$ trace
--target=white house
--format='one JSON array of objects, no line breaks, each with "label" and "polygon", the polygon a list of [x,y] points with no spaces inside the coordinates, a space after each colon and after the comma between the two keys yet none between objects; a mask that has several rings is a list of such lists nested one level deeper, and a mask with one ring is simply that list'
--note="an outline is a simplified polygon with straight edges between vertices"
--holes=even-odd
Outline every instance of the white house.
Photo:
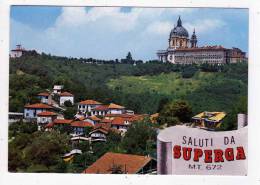
[{"label": "white house", "polygon": [[101,119],[94,115],[92,116],[90,116],[83,120],[91,123],[94,125],[100,122],[101,120]]},{"label": "white house", "polygon": [[70,125],[72,129],[72,133],[70,134],[77,135],[84,135],[85,128],[87,127],[91,128],[92,127],[93,129],[94,125],[93,124],[86,121],[75,121],[70,124]]},{"label": "white house", "polygon": [[112,103],[110,103],[108,107],[109,111],[108,109],[108,114],[124,114],[125,112],[125,107],[123,107],[123,106]]},{"label": "white house", "polygon": [[9,112],[8,115],[8,123],[10,124],[11,123],[18,122],[23,120],[24,114],[19,112]]},{"label": "white house", "polygon": [[43,93],[40,93],[37,95],[40,100],[41,104],[42,103],[48,104],[51,97],[50,93],[46,92],[41,92]]},{"label": "white house", "polygon": [[109,110],[108,105],[102,105],[98,106],[92,109],[91,112],[92,117],[93,115],[97,116],[100,115],[98,116],[103,116],[107,114]]},{"label": "white house", "polygon": [[49,111],[53,109],[53,107],[45,104],[39,103],[35,103],[37,104],[25,105],[24,108],[24,118],[27,119],[35,119],[37,118],[37,114],[38,114],[42,112]]},{"label": "white house", "polygon": [[109,132],[107,128],[103,127],[100,127],[95,129],[89,133],[91,140],[92,141],[106,141],[106,137],[108,133]]},{"label": "white house", "polygon": [[37,125],[41,127],[47,125],[47,124],[52,122],[57,118],[57,114],[53,112],[47,111],[43,111],[45,112],[41,112],[37,114]]},{"label": "white house", "polygon": [[63,106],[66,101],[70,101],[72,104],[73,106],[74,102],[74,95],[68,92],[63,92],[61,93],[60,94],[60,105]]},{"label": "white house", "polygon": [[11,49],[10,57],[13,58],[17,58],[21,57],[26,50],[23,48],[22,47],[19,43],[17,46],[16,44],[16,48],[12,50]]},{"label": "white house", "polygon": [[126,110],[125,113],[127,114],[134,115],[134,111],[132,110]]},{"label": "white house", "polygon": [[93,109],[103,104],[94,100],[85,100],[80,102],[79,101],[78,108],[78,112],[80,113],[87,114],[85,113],[90,113],[92,109]]},{"label": "white house", "polygon": [[118,130],[122,132],[123,133],[125,133],[127,130],[130,124],[131,124],[128,119],[126,119],[121,117],[117,117],[113,119],[111,123],[111,128],[117,129]]},{"label": "white house", "polygon": [[54,85],[53,89],[53,93],[56,94],[60,94],[64,86],[62,85]]}]

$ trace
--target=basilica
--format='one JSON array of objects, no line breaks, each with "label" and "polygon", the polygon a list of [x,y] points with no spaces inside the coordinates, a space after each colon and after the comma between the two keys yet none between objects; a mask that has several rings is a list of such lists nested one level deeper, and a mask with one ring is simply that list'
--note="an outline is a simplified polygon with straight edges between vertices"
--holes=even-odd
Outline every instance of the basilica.
[{"label": "basilica", "polygon": [[182,26],[182,21],[180,17],[179,17],[177,22],[177,26],[174,26],[170,33],[169,40],[169,47],[165,50],[159,50],[157,53],[159,60],[163,62],[168,62],[176,64],[201,64],[205,63],[212,64],[225,64],[232,63],[247,62],[246,53],[242,51],[238,48],[233,47],[232,49],[225,48],[220,45],[216,46],[206,46],[198,47],[198,39],[194,29],[193,33],[189,39],[189,34],[187,30]]}]

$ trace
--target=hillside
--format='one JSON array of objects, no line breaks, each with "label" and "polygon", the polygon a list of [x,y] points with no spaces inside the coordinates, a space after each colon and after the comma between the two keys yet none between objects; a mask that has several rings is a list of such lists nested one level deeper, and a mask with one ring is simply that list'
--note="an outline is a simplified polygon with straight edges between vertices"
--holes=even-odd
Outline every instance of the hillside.
[{"label": "hillside", "polygon": [[231,110],[235,102],[238,102],[240,98],[247,95],[247,82],[240,79],[233,78],[231,77],[227,77],[225,73],[198,72],[191,78],[186,79],[181,77],[181,74],[177,72],[172,72],[172,73],[156,75],[157,76],[124,76],[117,79],[111,79],[108,83],[109,88],[119,91],[123,94],[134,94],[137,96],[148,93],[148,94],[152,93],[156,96],[164,96],[172,100],[177,99],[184,99],[188,100],[191,104],[195,113],[207,110],[210,111],[222,110],[228,112]]},{"label": "hillside", "polygon": [[[188,101],[192,106],[194,114],[201,111],[225,111],[233,115],[240,111],[246,112],[247,106],[247,64],[238,64],[215,68],[210,66],[179,66],[171,64],[166,64],[157,62],[139,63],[135,66],[127,63],[123,64],[116,61],[104,61],[100,63],[95,62],[90,64],[84,59],[80,59],[52,56],[44,54],[41,55],[33,54],[10,60],[10,111],[15,111],[22,112],[24,104],[36,102],[36,94],[47,89],[51,89],[54,84],[64,84],[65,89],[75,94],[75,102],[85,99],[94,99],[106,103],[113,102],[124,105],[130,109],[134,110],[138,113],[153,113],[158,111],[163,103],[172,100],[182,99]],[[215,72],[220,70],[222,72]]]}]

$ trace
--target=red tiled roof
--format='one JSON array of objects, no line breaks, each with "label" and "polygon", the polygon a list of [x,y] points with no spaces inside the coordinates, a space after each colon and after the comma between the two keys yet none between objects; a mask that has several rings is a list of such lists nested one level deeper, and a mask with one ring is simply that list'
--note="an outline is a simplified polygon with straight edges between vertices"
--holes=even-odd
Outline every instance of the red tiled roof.
[{"label": "red tiled roof", "polygon": [[10,51],[23,51],[21,52],[26,51],[26,50],[22,48],[20,49],[13,49]]},{"label": "red tiled roof", "polygon": [[101,123],[111,123],[112,121],[113,120],[103,118],[100,122]]},{"label": "red tiled roof", "polygon": [[103,128],[104,128],[108,130],[111,128],[111,125],[106,123],[98,123],[94,125],[94,129]]},{"label": "red tiled roof", "polygon": [[85,117],[83,116],[79,117],[78,117],[74,120],[78,120],[81,121],[85,119]]},{"label": "red tiled roof", "polygon": [[95,173],[106,174],[110,174],[112,173],[111,168],[113,164],[117,165],[122,167],[122,170],[129,174],[135,174],[148,163],[152,160],[152,158],[145,156],[126,154],[107,152],[94,163],[82,172],[83,173]]},{"label": "red tiled roof", "polygon": [[138,114],[140,115],[135,114],[134,116],[128,119],[127,120],[131,122],[138,121],[140,121],[144,119],[144,117],[149,116],[144,114]]},{"label": "red tiled roof", "polygon": [[52,128],[54,125],[54,124],[55,123],[51,122],[49,123],[44,127],[48,128]]},{"label": "red tiled roof", "polygon": [[93,109],[95,111],[104,111],[108,110],[108,105],[101,105]]},{"label": "red tiled roof", "polygon": [[91,134],[95,132],[99,132],[97,131],[104,133],[104,134],[108,134],[109,130],[109,128],[103,127],[102,126],[98,128],[94,128],[89,134]]},{"label": "red tiled roof", "polygon": [[62,96],[74,96],[74,95],[68,92],[63,92],[59,95]]},{"label": "red tiled roof", "polygon": [[150,114],[150,119],[152,123],[157,123],[158,117],[159,117],[159,113],[155,113],[151,115]]},{"label": "red tiled roof", "polygon": [[101,119],[94,115],[89,117],[88,118],[94,121],[100,121]]},{"label": "red tiled roof", "polygon": [[105,117],[109,117],[114,118],[116,117],[129,118],[135,117],[135,115],[131,114],[106,114]]},{"label": "red tiled roof", "polygon": [[54,122],[54,124],[69,124],[74,120],[62,119],[55,119]]},{"label": "red tiled roof", "polygon": [[112,125],[126,125],[124,123],[126,120],[124,118],[120,117],[116,117],[116,118],[112,120]]},{"label": "red tiled roof", "polygon": [[46,104],[39,103],[35,103],[37,104],[26,105],[23,107],[28,108],[41,109],[39,108],[44,109],[52,109],[53,107]]},{"label": "red tiled roof", "polygon": [[177,48],[176,51],[197,51],[212,50],[227,50],[227,49],[221,46],[205,46],[201,47],[197,47],[191,48],[186,47],[188,48]]},{"label": "red tiled roof", "polygon": [[110,103],[108,107],[110,109],[125,109],[125,107],[123,107],[123,106],[112,103]]},{"label": "red tiled roof", "polygon": [[39,93],[38,96],[49,96],[51,94],[48,92],[41,92],[43,93]]},{"label": "red tiled roof", "polygon": [[78,104],[91,105],[99,105],[103,104],[99,102],[94,100],[86,100],[82,101]]},{"label": "red tiled roof", "polygon": [[93,127],[93,124],[89,122],[85,121],[75,121],[71,123],[71,126],[74,127]]},{"label": "red tiled roof", "polygon": [[57,114],[53,112],[47,111],[43,111],[45,112],[38,113],[37,116],[57,116]]}]

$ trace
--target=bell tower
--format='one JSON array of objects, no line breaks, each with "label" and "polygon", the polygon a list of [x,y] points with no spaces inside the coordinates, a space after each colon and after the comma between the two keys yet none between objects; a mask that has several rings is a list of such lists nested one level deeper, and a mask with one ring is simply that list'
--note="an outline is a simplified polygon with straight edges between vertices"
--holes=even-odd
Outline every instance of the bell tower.
[{"label": "bell tower", "polygon": [[195,27],[194,30],[190,40],[191,46],[191,48],[196,48],[197,46],[197,37],[195,33]]}]

